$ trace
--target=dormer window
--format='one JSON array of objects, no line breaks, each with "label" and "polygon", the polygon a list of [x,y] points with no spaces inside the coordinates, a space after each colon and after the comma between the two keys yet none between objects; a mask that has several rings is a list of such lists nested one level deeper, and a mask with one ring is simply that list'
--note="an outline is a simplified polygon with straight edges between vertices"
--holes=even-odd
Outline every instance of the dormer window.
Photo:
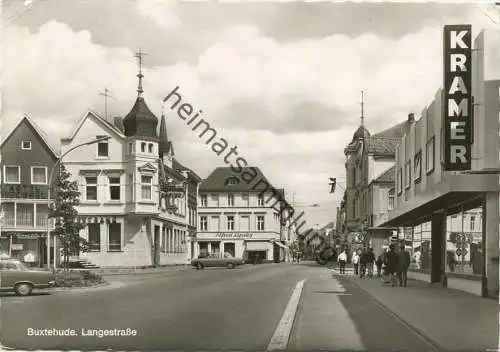
[{"label": "dormer window", "polygon": [[[108,141],[102,141],[98,143],[97,144],[97,157],[100,158],[105,158],[109,157],[109,146]],[[96,139],[99,139],[104,137],[106,136],[97,136]]]},{"label": "dormer window", "polygon": [[154,147],[153,143],[149,143],[148,145],[148,149],[149,153],[153,153],[153,149]]},{"label": "dormer window", "polygon": [[141,144],[141,152],[143,152],[143,154],[146,150],[146,144],[147,143],[143,142]]},{"label": "dormer window", "polygon": [[240,180],[236,177],[231,177],[227,179],[226,178],[225,185],[232,186],[230,185],[235,185],[239,184]]},{"label": "dormer window", "polygon": [[31,141],[22,141],[21,144],[21,149],[24,150],[30,150],[32,149],[32,145]]}]

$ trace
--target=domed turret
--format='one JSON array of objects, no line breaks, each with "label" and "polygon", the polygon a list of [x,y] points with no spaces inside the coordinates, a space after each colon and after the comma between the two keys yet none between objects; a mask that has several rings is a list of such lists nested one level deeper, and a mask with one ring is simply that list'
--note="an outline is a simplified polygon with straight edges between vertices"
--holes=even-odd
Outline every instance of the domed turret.
[{"label": "domed turret", "polygon": [[158,124],[158,119],[151,111],[144,100],[143,95],[142,78],[144,77],[142,73],[142,56],[144,53],[140,51],[135,55],[139,61],[138,86],[137,93],[138,91],[138,96],[133,107],[123,120],[124,132],[127,137],[132,136],[153,138],[157,138],[157,134],[156,132]]},{"label": "domed turret", "polygon": [[358,129],[354,132],[353,136],[352,141],[351,143],[360,140],[358,139],[363,139],[370,136],[371,135],[368,129],[365,128],[363,124],[361,125],[360,125]]},{"label": "domed turret", "polygon": [[158,124],[158,119],[150,110],[142,96],[138,96],[134,105],[131,110],[126,116],[123,121],[124,131],[126,136],[152,137],[156,138],[157,134],[156,132]]}]

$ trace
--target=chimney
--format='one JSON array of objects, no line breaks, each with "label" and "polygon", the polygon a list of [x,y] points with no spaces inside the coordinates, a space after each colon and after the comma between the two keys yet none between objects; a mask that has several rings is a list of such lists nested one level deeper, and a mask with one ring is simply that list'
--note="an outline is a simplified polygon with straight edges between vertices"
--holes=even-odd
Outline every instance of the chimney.
[{"label": "chimney", "polygon": [[116,116],[114,118],[114,125],[117,129],[123,133],[124,131],[124,129],[122,117]]},{"label": "chimney", "polygon": [[408,121],[411,125],[415,120],[414,113],[409,113],[408,116]]}]

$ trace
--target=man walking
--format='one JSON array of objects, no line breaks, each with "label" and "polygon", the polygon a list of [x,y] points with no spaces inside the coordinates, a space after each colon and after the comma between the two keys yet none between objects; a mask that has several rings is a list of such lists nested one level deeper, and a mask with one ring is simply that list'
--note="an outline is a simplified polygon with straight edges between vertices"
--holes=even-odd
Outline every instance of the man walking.
[{"label": "man walking", "polygon": [[409,252],[405,249],[405,245],[401,243],[400,247],[400,251],[397,254],[397,275],[400,287],[406,287],[407,285],[407,275],[408,269],[410,265],[411,259]]},{"label": "man walking", "polygon": [[339,254],[338,259],[339,266],[340,272],[340,274],[345,274],[345,270],[347,259],[347,254],[345,250],[344,250]]},{"label": "man walking", "polygon": [[366,264],[368,273],[368,277],[373,277],[373,270],[375,259],[376,261],[375,255],[373,251],[373,248],[368,248],[368,251],[366,255]]},{"label": "man walking", "polygon": [[398,257],[396,253],[395,252],[395,246],[394,244],[390,244],[389,249],[384,258],[384,262],[386,269],[386,271],[389,276],[390,282],[391,282],[393,287],[397,286],[397,279],[395,274],[397,269],[397,265]]},{"label": "man walking", "polygon": [[354,274],[356,277],[359,273],[359,259],[360,259],[359,255],[357,251],[355,251],[353,252],[352,261],[354,270]]}]

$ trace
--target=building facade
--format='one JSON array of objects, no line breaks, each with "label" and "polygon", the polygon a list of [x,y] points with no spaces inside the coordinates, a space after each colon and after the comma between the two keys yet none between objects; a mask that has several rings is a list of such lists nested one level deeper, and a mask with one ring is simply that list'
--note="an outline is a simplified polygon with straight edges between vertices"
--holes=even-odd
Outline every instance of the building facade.
[{"label": "building facade", "polygon": [[2,220],[0,226],[0,256],[17,258],[31,266],[43,267],[48,264],[48,252],[52,255],[51,244],[47,244],[48,218],[48,186],[50,173],[58,158],[58,150],[52,146],[41,129],[35,124],[32,118],[26,115],[15,126],[11,132],[6,135],[1,144],[1,204]]},{"label": "building facade", "polygon": [[253,170],[258,183],[249,183],[237,176],[230,167],[218,167],[201,184],[199,188],[198,213],[198,230],[194,249],[196,257],[202,252],[206,252],[221,255],[226,252],[250,262],[254,262],[258,258],[267,261],[281,261],[285,259],[286,249],[286,235],[288,231],[282,221],[279,210],[274,207],[274,201],[269,201],[274,195],[270,192],[263,192],[259,190],[259,182],[265,183],[267,188],[270,184],[259,168],[244,168]]},{"label": "building facade", "polygon": [[68,153],[63,162],[78,183],[82,201],[78,207],[79,221],[86,224],[80,235],[90,242],[90,251],[80,254],[81,258],[101,267],[165,265],[170,264],[188,264],[192,256],[192,238],[195,234],[196,222],[196,194],[200,179],[193,171],[186,168],[175,159],[172,141],[168,140],[165,117],[161,116],[161,121],[150,111],[142,95],[142,85],[140,81],[137,98],[131,110],[124,119],[117,117],[111,122],[90,111],[83,116],[69,137],[61,140],[63,152],[75,146],[102,136],[112,137],[106,142],[79,147],[78,152]]},{"label": "building facade", "polygon": [[388,206],[387,199],[384,195],[391,188],[389,170],[393,167],[395,160],[395,151],[400,139],[414,122],[414,114],[409,114],[407,120],[382,131],[372,135],[364,125],[364,120],[355,132],[351,142],[344,150],[346,158],[345,166],[346,170],[346,187],[344,199],[339,210],[340,217],[344,219],[344,228],[347,244],[355,247],[372,246],[377,254],[381,252],[386,239],[390,237],[393,229],[378,226],[382,217]]},{"label": "building facade", "polygon": [[[499,165],[500,75],[498,49],[500,41],[500,33],[493,31],[484,31],[475,39],[472,54],[472,75],[473,117],[472,164],[471,171],[463,172],[447,171],[443,169],[445,147],[443,121],[443,93],[440,89],[431,103],[422,112],[418,120],[401,140],[397,150],[395,175],[396,183],[395,208],[389,214],[388,219],[382,226],[419,226],[430,223],[430,238],[423,240],[424,232],[418,250],[425,279],[431,282],[440,282],[447,287],[477,287],[470,290],[485,296],[498,296],[498,246],[499,186],[498,175]],[[471,269],[461,273],[455,272],[457,262],[465,262]],[[454,219],[458,220],[458,238],[454,232]],[[481,230],[481,239],[477,234],[476,229]],[[458,216],[465,212],[463,220]],[[462,222],[465,226],[462,231]]]}]

